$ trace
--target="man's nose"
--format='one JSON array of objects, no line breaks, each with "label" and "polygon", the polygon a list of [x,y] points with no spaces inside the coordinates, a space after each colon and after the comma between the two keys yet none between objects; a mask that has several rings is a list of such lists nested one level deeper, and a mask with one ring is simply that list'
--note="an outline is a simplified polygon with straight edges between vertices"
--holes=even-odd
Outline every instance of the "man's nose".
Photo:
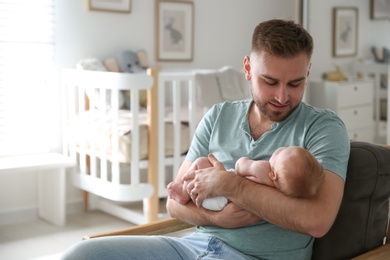
[{"label": "man's nose", "polygon": [[288,100],[288,90],[286,85],[280,84],[276,90],[275,95],[275,99],[281,104],[283,104],[287,102]]}]

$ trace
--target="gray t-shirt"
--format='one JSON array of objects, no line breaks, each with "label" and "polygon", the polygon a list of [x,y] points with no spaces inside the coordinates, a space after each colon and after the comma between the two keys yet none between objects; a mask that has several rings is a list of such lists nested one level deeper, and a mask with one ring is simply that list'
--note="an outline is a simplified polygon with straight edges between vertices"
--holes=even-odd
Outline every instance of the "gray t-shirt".
[{"label": "gray t-shirt", "polygon": [[[257,141],[251,137],[247,116],[252,101],[246,100],[244,101],[226,102],[213,106],[204,117],[197,128],[188,153],[186,159],[192,161],[199,157],[213,153],[218,160],[223,163],[226,169],[234,168],[236,160],[244,156],[256,160],[268,160],[276,149],[283,146],[299,146],[305,148],[313,154],[325,169],[335,173],[345,180],[350,149],[349,138],[344,123],[331,110],[318,109],[304,103],[300,104],[287,119],[272,125],[271,130],[263,134]],[[261,258],[272,259],[310,259],[314,239],[310,236],[283,229],[266,221],[262,221],[255,225],[236,229],[225,229],[217,227],[201,226],[197,227],[197,234],[217,237],[243,253]]]}]

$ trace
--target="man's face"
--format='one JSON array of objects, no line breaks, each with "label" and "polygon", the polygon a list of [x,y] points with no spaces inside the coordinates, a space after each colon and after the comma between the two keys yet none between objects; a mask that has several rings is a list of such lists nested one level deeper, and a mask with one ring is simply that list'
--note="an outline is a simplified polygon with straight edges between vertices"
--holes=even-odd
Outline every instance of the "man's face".
[{"label": "man's face", "polygon": [[266,53],[257,54],[252,53],[250,57],[246,56],[244,60],[244,67],[246,78],[251,81],[251,91],[254,102],[264,117],[274,122],[280,122],[287,118],[290,113],[299,105],[302,100],[310,69],[310,62],[306,54],[302,53],[295,57],[291,58],[285,58],[273,56]]}]

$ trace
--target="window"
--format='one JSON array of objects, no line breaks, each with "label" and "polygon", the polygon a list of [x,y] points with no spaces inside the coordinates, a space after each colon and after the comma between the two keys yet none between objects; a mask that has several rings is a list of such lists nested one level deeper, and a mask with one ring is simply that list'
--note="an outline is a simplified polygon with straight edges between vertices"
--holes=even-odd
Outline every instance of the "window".
[{"label": "window", "polygon": [[54,7],[53,0],[0,0],[0,156],[33,153],[48,151],[55,137],[53,130],[53,122],[55,107],[49,105],[55,100],[53,96],[55,92],[52,79],[54,68]]}]

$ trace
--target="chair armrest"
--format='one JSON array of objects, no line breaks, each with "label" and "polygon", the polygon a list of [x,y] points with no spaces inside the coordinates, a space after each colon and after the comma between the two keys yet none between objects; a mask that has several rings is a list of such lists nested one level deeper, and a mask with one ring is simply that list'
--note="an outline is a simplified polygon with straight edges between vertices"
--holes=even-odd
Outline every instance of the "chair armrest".
[{"label": "chair armrest", "polygon": [[110,232],[94,234],[93,235],[83,236],[83,240],[100,237],[108,236],[131,235],[161,235],[170,233],[178,231],[189,228],[194,227],[194,225],[186,223],[182,221],[177,219],[170,218],[168,219],[160,220],[150,223],[135,226],[128,228]]},{"label": "chair armrest", "polygon": [[370,251],[359,256],[355,258],[352,259],[354,260],[368,260],[372,259],[379,260],[384,260],[389,259],[390,251],[390,243],[388,243],[384,245]]}]

